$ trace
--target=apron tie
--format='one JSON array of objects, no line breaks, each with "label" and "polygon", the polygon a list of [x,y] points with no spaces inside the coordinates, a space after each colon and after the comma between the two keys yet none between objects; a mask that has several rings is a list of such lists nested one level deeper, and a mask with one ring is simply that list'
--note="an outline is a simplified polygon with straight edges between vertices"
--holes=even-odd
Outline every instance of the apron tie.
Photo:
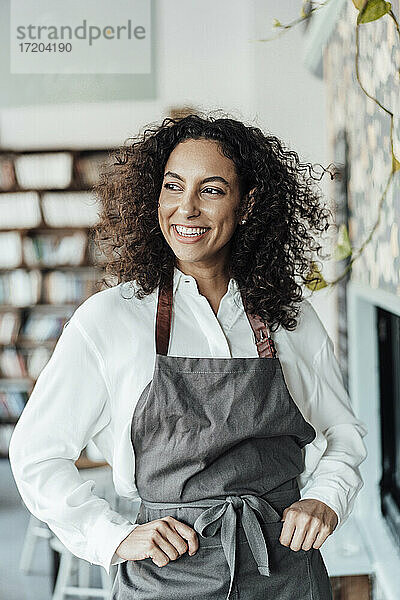
[{"label": "apron tie", "polygon": [[143,505],[156,509],[190,507],[209,507],[196,518],[193,527],[199,534],[206,538],[214,535],[220,528],[221,532],[221,544],[230,570],[230,585],[226,600],[229,600],[234,579],[235,571],[237,524],[237,511],[242,510],[241,520],[247,541],[258,568],[259,573],[266,576],[270,575],[268,551],[263,533],[255,511],[260,515],[265,522],[276,522],[281,520],[279,513],[273,508],[269,502],[257,495],[247,494],[240,496],[228,496],[222,500],[214,498],[198,501],[175,503],[149,502],[142,499]]}]

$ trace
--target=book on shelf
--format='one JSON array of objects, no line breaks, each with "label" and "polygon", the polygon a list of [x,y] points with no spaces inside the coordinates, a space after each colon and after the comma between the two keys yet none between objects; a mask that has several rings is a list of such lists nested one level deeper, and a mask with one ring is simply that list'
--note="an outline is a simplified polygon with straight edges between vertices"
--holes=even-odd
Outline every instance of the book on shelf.
[{"label": "book on shelf", "polygon": [[28,348],[24,349],[24,358],[28,375],[34,381],[38,378],[40,373],[43,369],[49,360],[52,354],[53,349],[48,347],[42,346],[36,346],[38,347]]},{"label": "book on shelf", "polygon": [[11,154],[0,156],[0,191],[8,191],[15,187],[16,183],[13,158]]},{"label": "book on shelf", "polygon": [[52,353],[52,348],[43,346],[25,347],[21,349],[14,347],[4,347],[0,353],[0,373],[3,383],[11,380],[15,380],[29,378],[35,381],[50,358]]},{"label": "book on shelf", "polygon": [[96,224],[98,220],[99,205],[96,196],[91,191],[69,191],[67,192],[45,192],[42,196],[42,205],[43,217],[46,224],[52,227],[90,227]]},{"label": "book on shelf", "polygon": [[87,245],[87,236],[83,231],[78,231],[71,233],[52,233],[34,234],[32,233],[22,236],[20,232],[14,231],[8,231],[4,232],[0,232],[0,269],[6,269],[19,268],[23,262],[28,267],[35,267],[72,266],[78,266],[84,261]]},{"label": "book on shelf", "polygon": [[0,368],[1,374],[6,380],[12,378],[16,379],[21,378],[30,378],[33,382],[37,379],[41,371],[51,357],[52,348],[44,346],[32,346],[33,347],[14,348],[16,349],[4,348],[0,356]]},{"label": "book on shelf", "polygon": [[86,299],[98,290],[98,279],[93,273],[94,267],[88,266],[86,270],[79,271],[55,270],[43,274],[37,269],[28,270],[20,269],[0,273],[0,304],[24,307],[36,304],[40,302],[48,304],[63,304],[76,303]]},{"label": "book on shelf", "polygon": [[72,180],[73,153],[68,152],[51,152],[49,153],[31,153],[25,154],[15,157],[14,162],[15,173],[17,182],[20,188],[31,189],[31,188],[42,189],[61,189],[66,188],[71,184]]},{"label": "book on shelf", "polygon": [[105,152],[92,152],[86,153],[76,158],[76,169],[77,177],[82,186],[89,187],[96,185],[99,181],[101,171],[106,167],[111,165],[113,161],[113,158],[109,156],[109,152],[103,151]]},{"label": "book on shelf", "polygon": [[93,278],[93,268],[88,268],[88,270],[79,272],[71,271],[60,271],[54,270],[44,275],[43,286],[43,296],[44,302],[55,304],[64,304],[81,302],[97,291],[97,278]]},{"label": "book on shelf", "polygon": [[35,269],[31,270],[21,269],[0,273],[0,304],[19,306],[25,306],[35,304],[40,300],[42,277],[40,270]]},{"label": "book on shelf", "polygon": [[27,377],[28,375],[23,358],[16,348],[12,347],[5,347],[0,354],[0,373],[1,377],[10,378],[18,378]]},{"label": "book on shelf", "polygon": [[8,450],[11,437],[14,429],[14,425],[10,424],[6,425],[2,425],[2,427],[0,427],[0,456],[4,456],[4,457],[8,456]]},{"label": "book on shelf", "polygon": [[21,265],[23,258],[22,239],[19,232],[11,231],[0,232],[0,268],[15,268]]},{"label": "book on shelf", "polygon": [[57,339],[61,333],[66,322],[72,315],[74,309],[72,306],[68,309],[58,310],[52,313],[49,309],[44,313],[37,311],[31,311],[22,327],[20,336],[20,340],[35,342],[40,342]]},{"label": "book on shelf", "polygon": [[0,419],[6,419],[19,417],[23,410],[28,399],[28,395],[26,391],[18,390],[0,390]]},{"label": "book on shelf", "polygon": [[24,192],[6,192],[0,193],[0,229],[14,229],[33,228],[39,226],[42,220],[39,194],[35,191],[28,191]]},{"label": "book on shelf", "polygon": [[87,244],[87,237],[84,232],[78,231],[73,233],[61,234],[48,233],[44,234],[28,235],[24,236],[23,241],[23,257],[26,265],[34,267],[36,266],[55,267],[62,265],[78,266],[84,261]]},{"label": "book on shelf", "polygon": [[10,344],[14,344],[19,332],[21,323],[21,317],[19,313],[15,311],[2,311],[0,314],[0,344],[5,345]]}]

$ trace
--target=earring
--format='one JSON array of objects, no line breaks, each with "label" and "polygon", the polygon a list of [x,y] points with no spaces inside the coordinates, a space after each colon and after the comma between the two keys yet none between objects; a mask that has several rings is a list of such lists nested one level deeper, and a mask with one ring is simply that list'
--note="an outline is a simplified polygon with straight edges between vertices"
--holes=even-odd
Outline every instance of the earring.
[{"label": "earring", "polygon": [[240,221],[240,224],[245,224],[246,222],[246,220],[244,219]]}]

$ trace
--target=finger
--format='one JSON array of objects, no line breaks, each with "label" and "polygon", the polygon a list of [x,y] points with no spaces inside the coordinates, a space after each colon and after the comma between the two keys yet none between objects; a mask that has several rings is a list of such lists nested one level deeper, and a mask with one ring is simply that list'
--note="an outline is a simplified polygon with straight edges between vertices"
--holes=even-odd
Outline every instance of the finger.
[{"label": "finger", "polygon": [[160,547],[155,544],[149,554],[149,556],[152,560],[158,567],[162,567],[166,565],[170,562],[170,559],[168,555],[163,552],[160,548]]},{"label": "finger", "polygon": [[188,545],[188,551],[189,555],[193,555],[197,551],[199,547],[199,542],[197,532],[192,528],[181,522],[177,522],[175,526],[179,534],[187,541]]},{"label": "finger", "polygon": [[290,544],[290,548],[294,551],[298,551],[303,548],[302,547],[304,539],[306,535],[307,531],[304,525],[305,524],[296,523],[296,526]]},{"label": "finger", "polygon": [[168,556],[169,560],[176,560],[181,554],[176,547],[174,543],[169,540],[169,533],[173,531],[169,528],[168,524],[162,526],[157,525],[152,537],[152,542],[157,546]]},{"label": "finger", "polygon": [[321,546],[325,541],[330,534],[331,533],[330,528],[326,525],[321,525],[320,529],[313,544],[313,548],[319,549]]},{"label": "finger", "polygon": [[310,523],[308,527],[307,529],[306,527],[306,534],[304,540],[303,539],[302,549],[307,551],[310,550],[313,545],[315,541],[319,531],[320,523],[318,522],[314,522],[316,523]]},{"label": "finger", "polygon": [[174,524],[170,521],[170,517],[161,518],[157,529],[161,532],[167,542],[168,541],[176,549],[178,556],[182,555],[184,553],[188,550],[188,545],[186,541],[176,530]]},{"label": "finger", "polygon": [[294,520],[290,518],[286,518],[283,524],[279,540],[281,544],[288,547],[290,545],[294,531],[295,531],[295,525]]},{"label": "finger", "polygon": [[170,526],[173,532],[175,530],[180,539],[186,540],[185,545],[188,550],[189,555],[192,555],[198,550],[199,544],[197,533],[193,528],[182,522],[178,520],[173,517],[168,517]]},{"label": "finger", "polygon": [[306,533],[306,524],[301,517],[301,515],[296,511],[289,510],[286,515],[286,516],[280,538],[281,543],[286,546],[289,546],[293,551],[297,551],[301,549]]}]

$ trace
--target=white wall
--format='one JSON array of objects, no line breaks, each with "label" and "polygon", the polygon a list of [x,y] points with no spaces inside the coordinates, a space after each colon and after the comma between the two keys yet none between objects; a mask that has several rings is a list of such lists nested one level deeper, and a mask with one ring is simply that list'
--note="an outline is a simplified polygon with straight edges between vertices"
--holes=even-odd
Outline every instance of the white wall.
[{"label": "white wall", "polygon": [[[269,131],[281,138],[285,145],[298,153],[301,161],[321,164],[327,167],[333,159],[329,155],[328,140],[326,124],[326,103],[324,82],[311,74],[303,64],[304,27],[305,23],[300,23],[272,41],[255,43],[255,96],[254,121],[265,131]],[[301,1],[286,0],[277,1],[253,0],[254,38],[261,39],[276,36],[279,30],[271,26],[275,17],[284,25],[289,24],[300,16]],[[336,322],[337,296],[335,288],[326,288],[313,294],[311,300],[335,344],[337,344]],[[325,197],[331,201],[332,185],[329,175],[325,175],[319,185]],[[326,279],[330,280],[334,278],[333,263],[324,272]]]},{"label": "white wall", "polygon": [[[302,64],[303,29],[298,26],[272,42],[256,42],[258,38],[269,37],[277,32],[270,27],[275,16],[284,24],[297,17],[302,3],[284,0],[278,3],[264,0],[190,0],[155,0],[156,21],[155,42],[158,99],[150,101],[51,105],[0,109],[0,146],[14,149],[53,147],[87,148],[121,143],[149,122],[158,120],[167,114],[170,105],[191,104],[204,110],[221,108],[237,118],[243,119],[281,137],[285,144],[299,153],[301,160],[328,165],[325,128],[325,103],[323,82],[310,74]],[[334,293],[323,290],[313,295],[312,302],[319,312],[330,334],[335,342]]]},{"label": "white wall", "polygon": [[37,106],[0,110],[0,144],[4,147],[91,147],[103,144],[119,144],[127,137],[135,134],[138,128],[165,115],[170,105],[186,103],[192,103],[201,108],[222,108],[240,114],[241,109],[244,114],[253,104],[254,85],[252,49],[247,42],[251,32],[252,2],[245,3],[240,0],[220,0],[216,3],[211,0],[156,0],[154,4],[156,25],[154,35],[155,44],[158,98],[154,101],[72,104]]},{"label": "white wall", "polygon": [[[325,108],[324,83],[309,72],[303,64],[302,57],[304,41],[304,23],[300,23],[272,41],[256,43],[256,111],[265,127],[283,138],[286,143],[306,158],[316,162],[326,161],[327,149],[327,140],[325,134]],[[279,30],[272,27],[273,18],[277,18],[284,24],[288,24],[299,16],[301,3],[287,0],[278,3],[269,1],[254,0],[255,18],[254,29],[257,38],[267,38],[277,35]]]},{"label": "white wall", "polygon": [[156,101],[47,105],[0,110],[0,142],[2,146],[43,146],[57,144],[89,147],[105,141],[119,142],[146,121],[156,119],[172,104],[192,103],[203,108],[221,108],[241,115],[246,119],[259,118],[260,124],[282,136],[295,148],[315,159],[325,152],[323,128],[324,103],[322,82],[314,77],[303,67],[301,57],[302,35],[298,27],[273,42],[261,43],[254,40],[272,32],[270,25],[274,16],[287,20],[296,15],[293,1],[285,0],[279,4],[262,0],[220,0],[216,3],[210,0],[155,0],[156,19],[155,44],[158,97]]}]

